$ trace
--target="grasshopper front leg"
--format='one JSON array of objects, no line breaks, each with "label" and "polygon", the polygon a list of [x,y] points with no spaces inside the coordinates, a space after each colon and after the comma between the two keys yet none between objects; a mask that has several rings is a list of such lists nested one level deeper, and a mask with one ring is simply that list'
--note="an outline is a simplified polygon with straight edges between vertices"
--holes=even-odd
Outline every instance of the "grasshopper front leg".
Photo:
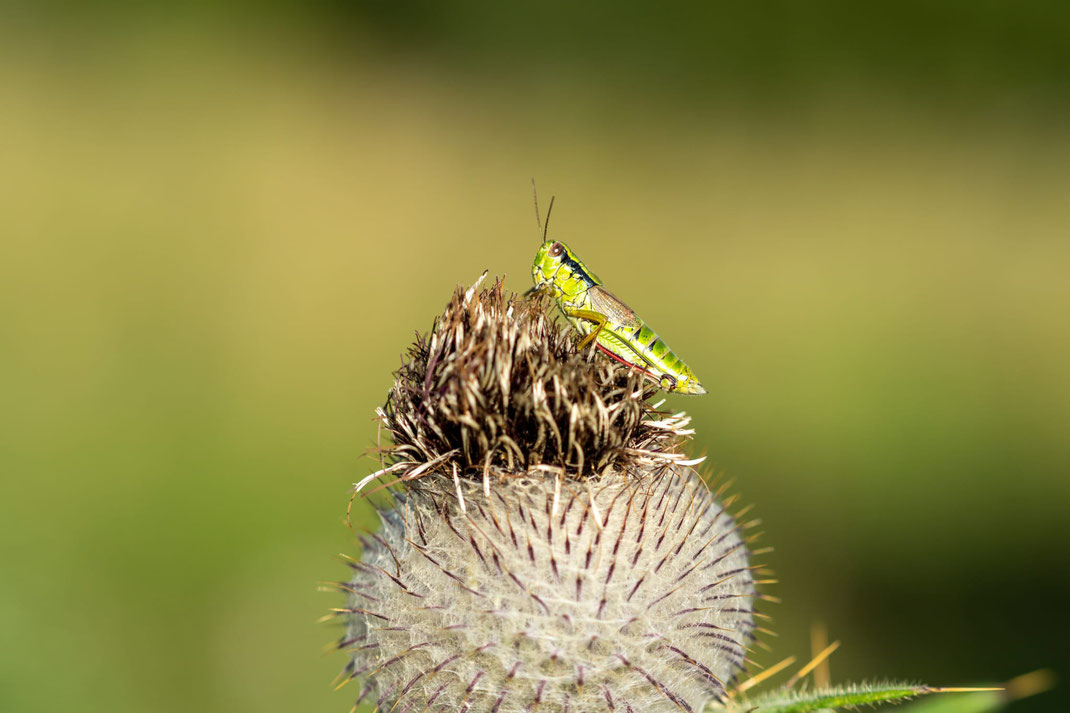
[{"label": "grasshopper front leg", "polygon": [[565,310],[565,314],[570,317],[574,318],[587,320],[595,323],[595,327],[588,335],[583,338],[577,347],[577,351],[581,351],[596,339],[600,332],[606,324],[608,319],[606,315],[588,310],[576,309],[574,310]]}]

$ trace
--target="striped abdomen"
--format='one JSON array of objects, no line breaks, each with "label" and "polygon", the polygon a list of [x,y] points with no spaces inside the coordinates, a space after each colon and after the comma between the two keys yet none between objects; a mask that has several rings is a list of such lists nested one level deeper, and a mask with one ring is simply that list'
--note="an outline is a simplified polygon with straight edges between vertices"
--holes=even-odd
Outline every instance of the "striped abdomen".
[{"label": "striped abdomen", "polygon": [[642,322],[638,328],[623,330],[616,325],[607,324],[597,338],[600,347],[620,358],[650,372],[657,378],[663,375],[670,377],[670,389],[679,390],[685,393],[704,393],[693,391],[697,384],[690,369],[648,325]]}]

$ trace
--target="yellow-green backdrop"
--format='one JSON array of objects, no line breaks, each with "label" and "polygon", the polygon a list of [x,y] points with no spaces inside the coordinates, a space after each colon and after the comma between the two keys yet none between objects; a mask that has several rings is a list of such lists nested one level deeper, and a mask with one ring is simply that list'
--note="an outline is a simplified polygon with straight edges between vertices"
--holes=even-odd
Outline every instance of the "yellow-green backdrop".
[{"label": "yellow-green backdrop", "polygon": [[[342,520],[349,486],[372,468],[373,418],[413,331],[426,329],[453,289],[488,269],[523,290],[538,239],[528,180],[558,197],[549,233],[567,242],[694,367],[711,394],[669,401],[695,416],[695,451],[732,476],[763,522],[783,604],[769,608],[780,636],[761,660],[807,653],[809,625],[820,620],[844,646],[831,662],[835,679],[892,676],[950,685],[997,681],[1043,666],[1066,671],[1070,558],[1070,100],[1066,13],[1053,3],[858,6],[845,2],[651,8],[635,3],[577,9],[565,3],[513,8],[485,2],[344,5],[326,2],[172,8],[119,3],[13,5],[0,35],[0,709],[8,711],[202,712],[347,711],[354,692],[329,690],[342,659],[319,652],[336,633],[315,620],[341,599],[316,591],[316,581],[346,576],[334,554],[355,549]],[[1023,704],[1020,710],[1060,710],[1058,692]]]}]

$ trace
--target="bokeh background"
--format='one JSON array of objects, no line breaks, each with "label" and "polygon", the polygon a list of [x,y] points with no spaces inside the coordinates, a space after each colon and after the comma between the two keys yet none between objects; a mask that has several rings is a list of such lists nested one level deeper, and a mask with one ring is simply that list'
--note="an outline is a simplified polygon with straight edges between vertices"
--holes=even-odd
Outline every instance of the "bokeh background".
[{"label": "bokeh background", "polygon": [[[783,604],[769,608],[780,636],[760,661],[807,653],[810,624],[821,620],[844,646],[832,659],[833,679],[894,676],[950,686],[999,681],[1041,667],[1070,670],[1070,328],[1070,19],[1062,2],[742,3],[738,6],[479,2],[343,3],[335,1],[170,5],[108,2],[3,5],[0,56],[0,710],[140,712],[347,711],[356,690],[330,690],[343,659],[319,651],[337,633],[315,620],[341,598],[316,591],[316,582],[346,576],[335,554],[356,549],[342,519],[350,485],[372,469],[373,415],[415,330],[426,330],[454,287],[489,269],[524,290],[538,241],[528,179],[557,200],[549,233],[566,241],[694,366],[711,395],[670,400],[695,416],[697,450],[734,478],[763,521]],[[1059,691],[1021,703],[1018,711],[1064,711]]]}]

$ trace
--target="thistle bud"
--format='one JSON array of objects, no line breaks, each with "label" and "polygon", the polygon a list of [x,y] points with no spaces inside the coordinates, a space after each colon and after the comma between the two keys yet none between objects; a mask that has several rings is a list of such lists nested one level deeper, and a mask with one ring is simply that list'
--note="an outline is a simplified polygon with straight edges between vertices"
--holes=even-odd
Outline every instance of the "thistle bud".
[{"label": "thistle bud", "polygon": [[383,710],[488,713],[614,711],[641,713],[700,711],[711,701],[723,700],[753,637],[755,587],[740,527],[710,491],[681,450],[689,431],[687,416],[662,414],[648,403],[654,391],[636,371],[594,354],[576,354],[568,333],[546,317],[546,303],[505,296],[500,281],[486,291],[459,291],[427,336],[416,340],[379,415],[392,444],[382,449],[384,468],[358,484],[359,490],[382,478],[396,484],[380,509],[381,529],[363,540],[363,557],[353,561],[341,648],[351,656],[343,676],[360,681],[359,699]]}]

